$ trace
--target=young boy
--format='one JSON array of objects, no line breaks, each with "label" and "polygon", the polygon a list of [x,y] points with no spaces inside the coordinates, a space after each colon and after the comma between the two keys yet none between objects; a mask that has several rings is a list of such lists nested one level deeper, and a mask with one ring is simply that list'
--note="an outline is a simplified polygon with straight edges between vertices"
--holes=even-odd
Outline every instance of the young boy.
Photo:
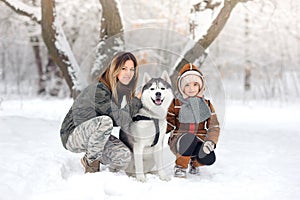
[{"label": "young boy", "polygon": [[194,174],[199,174],[199,167],[205,165],[212,165],[215,161],[216,157],[215,156],[214,150],[218,141],[220,129],[218,120],[213,106],[209,100],[204,99],[203,94],[205,90],[205,84],[204,77],[200,70],[195,66],[191,64],[185,64],[179,73],[177,85],[179,93],[178,98],[174,99],[169,108],[167,119],[168,123],[167,132],[171,132],[168,143],[172,152],[176,155],[174,174],[175,177],[186,178],[186,171],[189,165],[190,165],[189,173]]}]

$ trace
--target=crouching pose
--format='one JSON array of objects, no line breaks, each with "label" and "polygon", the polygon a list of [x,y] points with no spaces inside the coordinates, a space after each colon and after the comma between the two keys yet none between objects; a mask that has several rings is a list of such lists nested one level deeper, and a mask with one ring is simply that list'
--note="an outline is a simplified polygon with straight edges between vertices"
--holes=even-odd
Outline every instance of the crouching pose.
[{"label": "crouching pose", "polygon": [[180,70],[177,85],[179,93],[178,98],[174,99],[173,103],[170,105],[167,117],[168,125],[167,132],[171,132],[168,143],[172,152],[176,155],[176,158],[174,172],[174,176],[184,178],[186,177],[186,169],[190,166],[189,172],[192,174],[199,174],[199,167],[205,165],[212,165],[216,159],[214,150],[218,141],[219,133],[220,132],[219,123],[213,106],[209,100],[204,99],[203,95],[205,88],[205,83],[203,75],[197,67],[191,64],[187,64]]},{"label": "crouching pose", "polygon": [[66,116],[61,127],[60,134],[63,146],[69,151],[77,153],[85,152],[84,157],[80,160],[86,172],[98,172],[100,163],[108,166],[110,170],[117,170],[126,169],[132,157],[131,152],[127,146],[117,138],[111,135],[114,126],[119,126],[126,132],[129,125],[132,120],[132,116],[142,107],[140,99],[134,96],[138,76],[137,61],[133,54],[126,52],[120,52],[112,60],[106,71],[100,77],[99,82],[84,89],[79,96],[75,99],[73,104]]}]

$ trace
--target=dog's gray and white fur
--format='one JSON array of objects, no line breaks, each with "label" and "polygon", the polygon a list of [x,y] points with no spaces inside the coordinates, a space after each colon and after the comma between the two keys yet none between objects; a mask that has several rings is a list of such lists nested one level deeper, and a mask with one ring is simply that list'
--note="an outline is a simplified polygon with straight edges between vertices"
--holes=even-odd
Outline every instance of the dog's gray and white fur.
[{"label": "dog's gray and white fur", "polygon": [[170,179],[163,169],[163,142],[166,131],[167,123],[166,118],[169,106],[174,98],[170,79],[166,71],[163,73],[161,78],[151,78],[148,74],[144,74],[142,94],[141,99],[143,106],[134,118],[130,126],[130,130],[128,133],[120,132],[120,139],[133,151],[133,158],[126,171],[127,175],[136,176],[138,181],[145,182],[146,178],[145,174],[150,172],[153,173],[157,173],[160,179],[167,181]]}]

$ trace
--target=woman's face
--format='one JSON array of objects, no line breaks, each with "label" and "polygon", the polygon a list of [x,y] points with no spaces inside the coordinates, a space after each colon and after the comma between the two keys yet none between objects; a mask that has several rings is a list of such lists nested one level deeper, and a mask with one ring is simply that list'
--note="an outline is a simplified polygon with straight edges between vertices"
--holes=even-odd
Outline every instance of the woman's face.
[{"label": "woman's face", "polygon": [[129,84],[133,77],[135,72],[134,63],[132,60],[127,60],[124,65],[124,66],[121,67],[121,70],[117,76],[118,79],[122,84],[127,85]]},{"label": "woman's face", "polygon": [[183,91],[188,97],[192,97],[196,96],[199,92],[200,90],[200,86],[198,82],[190,82],[188,83],[184,86]]}]

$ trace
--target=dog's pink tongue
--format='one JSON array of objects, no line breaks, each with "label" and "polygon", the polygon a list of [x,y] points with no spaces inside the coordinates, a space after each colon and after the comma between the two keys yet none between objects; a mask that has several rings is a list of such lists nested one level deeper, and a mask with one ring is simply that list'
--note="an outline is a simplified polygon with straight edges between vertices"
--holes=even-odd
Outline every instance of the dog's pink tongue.
[{"label": "dog's pink tongue", "polygon": [[156,99],[155,102],[155,103],[159,105],[163,102],[159,99]]}]

